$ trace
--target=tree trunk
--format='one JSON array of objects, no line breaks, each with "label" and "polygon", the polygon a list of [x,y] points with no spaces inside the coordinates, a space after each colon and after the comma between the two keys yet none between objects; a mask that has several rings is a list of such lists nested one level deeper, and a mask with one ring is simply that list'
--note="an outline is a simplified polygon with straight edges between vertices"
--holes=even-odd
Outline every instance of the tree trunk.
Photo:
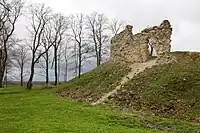
[{"label": "tree trunk", "polygon": [[101,61],[100,62],[100,58],[98,50],[96,50],[96,55],[97,59],[96,57],[97,61],[97,68],[99,66]]},{"label": "tree trunk", "polygon": [[101,63],[101,60],[99,54],[97,57],[97,65],[98,67]]},{"label": "tree trunk", "polygon": [[65,84],[67,82],[68,78],[68,60],[66,59],[65,74],[65,78],[64,76]]},{"label": "tree trunk", "polygon": [[54,84],[56,87],[58,82],[58,78],[57,65],[57,49],[58,48],[54,47],[54,53],[55,67],[55,80]]},{"label": "tree trunk", "polygon": [[81,76],[81,66],[82,68],[81,64],[82,66],[82,61],[81,48],[81,44],[79,44],[79,59],[78,72],[78,78],[82,77]]},{"label": "tree trunk", "polygon": [[3,86],[3,82],[5,69],[4,64],[4,60],[2,59],[0,63],[1,63],[0,66],[0,88],[4,87]]},{"label": "tree trunk", "polygon": [[96,39],[95,35],[96,37],[95,30],[93,28],[93,38],[95,49],[96,56],[97,62],[97,66],[101,65],[99,63],[99,58],[98,49],[98,45]]},{"label": "tree trunk", "polygon": [[6,89],[8,85],[7,76],[8,70],[7,69],[7,65],[5,71],[4,83],[5,81],[4,85],[5,83],[5,87]]},{"label": "tree trunk", "polygon": [[46,84],[48,88],[49,80],[49,56],[47,51],[46,54]]},{"label": "tree trunk", "polygon": [[2,53],[1,52],[2,52],[0,48],[0,87],[1,89],[3,87],[2,82],[3,81],[2,77],[4,77],[2,67]]},{"label": "tree trunk", "polygon": [[0,70],[0,88],[4,87],[3,86],[3,80],[4,74],[4,70]]},{"label": "tree trunk", "polygon": [[97,66],[101,65],[100,64],[99,62],[100,62],[99,58],[99,54],[97,46],[97,44],[95,44],[95,49],[97,62]]},{"label": "tree trunk", "polygon": [[27,83],[27,89],[30,90],[32,89],[32,84],[34,73],[34,62],[32,62],[31,67],[31,72],[30,77]]},{"label": "tree trunk", "polygon": [[3,86],[4,75],[6,67],[7,57],[7,51],[6,46],[4,50],[0,50],[0,88],[4,87]]},{"label": "tree trunk", "polygon": [[58,84],[60,81],[60,75],[61,71],[60,64],[61,56],[60,58],[60,54],[59,52],[58,61]]},{"label": "tree trunk", "polygon": [[77,68],[78,70],[78,56],[77,47],[78,46],[74,45],[74,49],[75,57],[75,66],[74,77],[77,77],[78,73]]},{"label": "tree trunk", "polygon": [[102,59],[101,50],[102,45],[100,44],[99,50],[98,53],[98,59],[97,66],[101,65],[101,59],[102,61],[101,57]]},{"label": "tree trunk", "polygon": [[23,66],[22,64],[20,76],[21,81],[20,82],[22,87],[23,85]]}]

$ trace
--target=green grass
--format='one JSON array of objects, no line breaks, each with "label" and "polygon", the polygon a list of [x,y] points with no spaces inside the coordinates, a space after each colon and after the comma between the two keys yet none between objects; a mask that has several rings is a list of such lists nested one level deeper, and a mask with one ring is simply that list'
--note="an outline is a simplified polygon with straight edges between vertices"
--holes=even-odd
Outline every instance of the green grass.
[{"label": "green grass", "polygon": [[84,103],[80,103],[61,98],[55,95],[56,90],[52,90],[48,89],[44,90],[38,90],[40,89],[29,91],[23,89],[9,88],[7,89],[0,89],[0,133],[162,133],[171,131],[175,131],[181,133],[197,133],[200,129],[199,125],[197,124],[175,121],[176,120],[162,119],[157,117],[153,117],[134,114],[121,114],[120,112],[114,111],[106,106],[102,106],[94,107]]},{"label": "green grass", "polygon": [[45,132],[50,133],[65,133],[63,132],[72,133],[95,133],[93,132],[104,133],[106,132],[111,133],[122,133],[126,132],[127,133],[136,132],[141,133],[145,132],[149,133],[153,132],[149,129],[143,129],[136,127],[131,128],[121,124],[114,118],[115,114],[110,110],[106,108],[100,108],[92,107],[86,104],[80,103],[75,103],[69,100],[65,100],[57,97],[52,92],[51,90],[37,90],[29,91],[14,89],[5,89],[0,91],[0,133],[35,133]]}]

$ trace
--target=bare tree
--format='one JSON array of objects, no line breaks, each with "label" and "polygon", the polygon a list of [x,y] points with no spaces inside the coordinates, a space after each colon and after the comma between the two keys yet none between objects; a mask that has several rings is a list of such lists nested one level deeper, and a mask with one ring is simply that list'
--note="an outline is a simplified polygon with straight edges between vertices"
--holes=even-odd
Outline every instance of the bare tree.
[{"label": "bare tree", "polygon": [[53,31],[54,44],[53,42],[54,54],[54,61],[55,77],[55,81],[54,85],[56,86],[58,82],[58,69],[61,69],[59,68],[58,67],[58,57],[60,57],[60,53],[58,54],[59,51],[58,51],[60,47],[65,35],[68,28],[68,21],[66,17],[60,14],[55,14],[52,20],[53,23],[52,24],[53,28],[52,26],[54,33]]},{"label": "bare tree", "polygon": [[111,30],[112,36],[116,36],[119,32],[125,28],[125,22],[123,21],[115,20],[115,19],[111,21],[109,28]]},{"label": "bare tree", "polygon": [[97,60],[97,66],[99,66],[100,65],[102,61],[103,49],[103,45],[108,42],[109,37],[108,37],[107,33],[108,35],[107,29],[108,31],[108,20],[105,16],[104,14],[98,14],[97,12],[93,12],[92,14],[87,16],[87,28],[89,31],[89,38],[91,38],[94,45],[95,56]]},{"label": "bare tree", "polygon": [[21,40],[16,39],[13,35],[12,37],[10,37],[6,45],[7,47],[7,57],[6,66],[4,74],[4,79],[3,77],[4,81],[4,86],[7,87],[7,82],[9,73],[11,72],[12,66],[12,56],[13,58],[12,53],[14,51],[16,44]]},{"label": "bare tree", "polygon": [[57,77],[58,80],[58,84],[60,81],[61,74],[62,72],[61,67],[61,63],[63,60],[62,55],[63,57],[65,50],[64,52],[63,46],[63,42],[62,42],[59,47],[58,52],[58,56],[57,54],[58,58],[56,59],[58,59],[57,63],[58,61],[58,79]]},{"label": "bare tree", "polygon": [[2,85],[4,74],[6,67],[8,56],[8,50],[7,45],[9,40],[13,34],[15,29],[15,25],[18,19],[22,12],[23,5],[23,1],[21,0],[14,0],[10,1],[6,0],[1,0],[0,3],[0,87],[2,87]]},{"label": "bare tree", "polygon": [[68,72],[70,68],[69,68],[72,63],[69,61],[71,60],[73,56],[72,52],[73,52],[72,48],[73,48],[70,44],[72,40],[70,38],[66,38],[65,43],[63,46],[63,50],[64,50],[63,54],[64,58],[64,64],[63,62],[64,66],[64,81],[67,82],[68,80]]},{"label": "bare tree", "polygon": [[52,54],[50,49],[48,48],[51,47],[53,45],[53,41],[52,32],[51,23],[49,24],[45,27],[45,29],[43,33],[43,35],[41,41],[42,39],[42,45],[45,51],[46,51],[44,55],[42,56],[42,60],[41,58],[39,65],[40,63],[40,67],[45,74],[46,82],[46,87],[48,87],[49,83],[49,67],[50,69],[49,64],[50,64],[52,60],[51,55]]},{"label": "bare tree", "polygon": [[71,69],[70,70],[70,71],[74,70],[73,77],[77,77],[78,75],[78,65],[79,67],[78,60],[79,57],[78,52],[77,44],[75,41],[72,47],[74,47],[72,49],[72,53],[71,51],[73,61],[72,64],[73,64]]},{"label": "bare tree", "polygon": [[68,61],[70,57],[69,58],[68,50],[69,52],[68,47],[68,45],[66,45],[64,49],[64,58],[65,64],[65,68],[64,81],[67,82],[68,78],[68,62],[70,61]]},{"label": "bare tree", "polygon": [[[77,55],[78,60],[77,60],[76,64],[77,62],[78,71],[78,76],[80,79],[81,73],[82,64],[83,50],[82,52],[83,48],[84,40],[83,41],[84,37],[84,31],[83,33],[84,27],[84,15],[82,14],[77,14],[75,15],[71,15],[70,18],[70,27],[72,31],[72,35],[71,36],[72,38],[75,42],[74,51],[75,49],[75,55]],[[77,68],[75,68],[76,69],[77,71]]]},{"label": "bare tree", "polygon": [[20,69],[20,83],[22,87],[24,82],[24,76],[25,78],[26,74],[24,70],[25,65],[29,62],[30,59],[28,51],[29,51],[28,47],[24,45],[20,44],[16,46],[12,53],[12,62],[13,66],[19,69]]},{"label": "bare tree", "polygon": [[[46,50],[42,49],[42,44],[41,40],[44,33],[45,28],[51,19],[50,15],[51,11],[52,10],[48,7],[44,7],[46,6],[44,4],[40,5],[41,4],[35,4],[37,5],[32,5],[29,7],[31,18],[31,27],[28,29],[32,39],[31,41],[32,43],[30,46],[32,55],[31,66],[30,76],[29,79],[27,83],[27,89],[31,89],[32,88],[32,84],[35,68],[35,64],[38,63],[39,59],[49,50],[52,45],[48,46],[48,47]],[[50,43],[53,44],[53,43],[54,42]]]}]

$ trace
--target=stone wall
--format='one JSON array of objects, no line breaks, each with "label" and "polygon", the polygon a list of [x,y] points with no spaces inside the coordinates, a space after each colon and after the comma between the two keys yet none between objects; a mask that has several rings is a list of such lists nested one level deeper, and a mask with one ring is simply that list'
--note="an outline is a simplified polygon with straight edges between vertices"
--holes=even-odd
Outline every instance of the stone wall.
[{"label": "stone wall", "polygon": [[133,26],[129,25],[126,26],[125,30],[120,33],[111,39],[111,59],[115,61],[119,61],[136,62],[144,62],[148,60],[151,56],[149,50],[149,46],[151,46],[155,51],[158,57],[161,55],[163,56],[163,54],[168,53],[170,52],[171,48],[170,42],[171,42],[172,29],[169,21],[168,20],[164,20],[159,26],[156,26],[142,30],[141,32],[134,35],[133,34],[132,32]]}]

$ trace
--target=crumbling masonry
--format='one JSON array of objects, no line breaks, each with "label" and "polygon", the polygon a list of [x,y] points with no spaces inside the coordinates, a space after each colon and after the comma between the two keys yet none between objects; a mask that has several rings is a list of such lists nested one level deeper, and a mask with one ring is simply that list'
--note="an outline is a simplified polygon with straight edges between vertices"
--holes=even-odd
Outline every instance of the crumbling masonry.
[{"label": "crumbling masonry", "polygon": [[132,32],[133,26],[129,25],[126,26],[125,30],[120,33],[111,39],[111,59],[115,61],[121,61],[121,60],[134,63],[135,62],[139,63],[146,62],[150,57],[151,59],[151,55],[149,51],[149,47],[153,48],[155,51],[157,55],[158,59],[162,56],[163,57],[169,53],[170,53],[171,47],[170,43],[171,41],[172,30],[170,22],[168,20],[164,20],[159,26],[155,26],[150,28],[147,28],[142,31],[141,32],[134,35],[133,34]]}]

